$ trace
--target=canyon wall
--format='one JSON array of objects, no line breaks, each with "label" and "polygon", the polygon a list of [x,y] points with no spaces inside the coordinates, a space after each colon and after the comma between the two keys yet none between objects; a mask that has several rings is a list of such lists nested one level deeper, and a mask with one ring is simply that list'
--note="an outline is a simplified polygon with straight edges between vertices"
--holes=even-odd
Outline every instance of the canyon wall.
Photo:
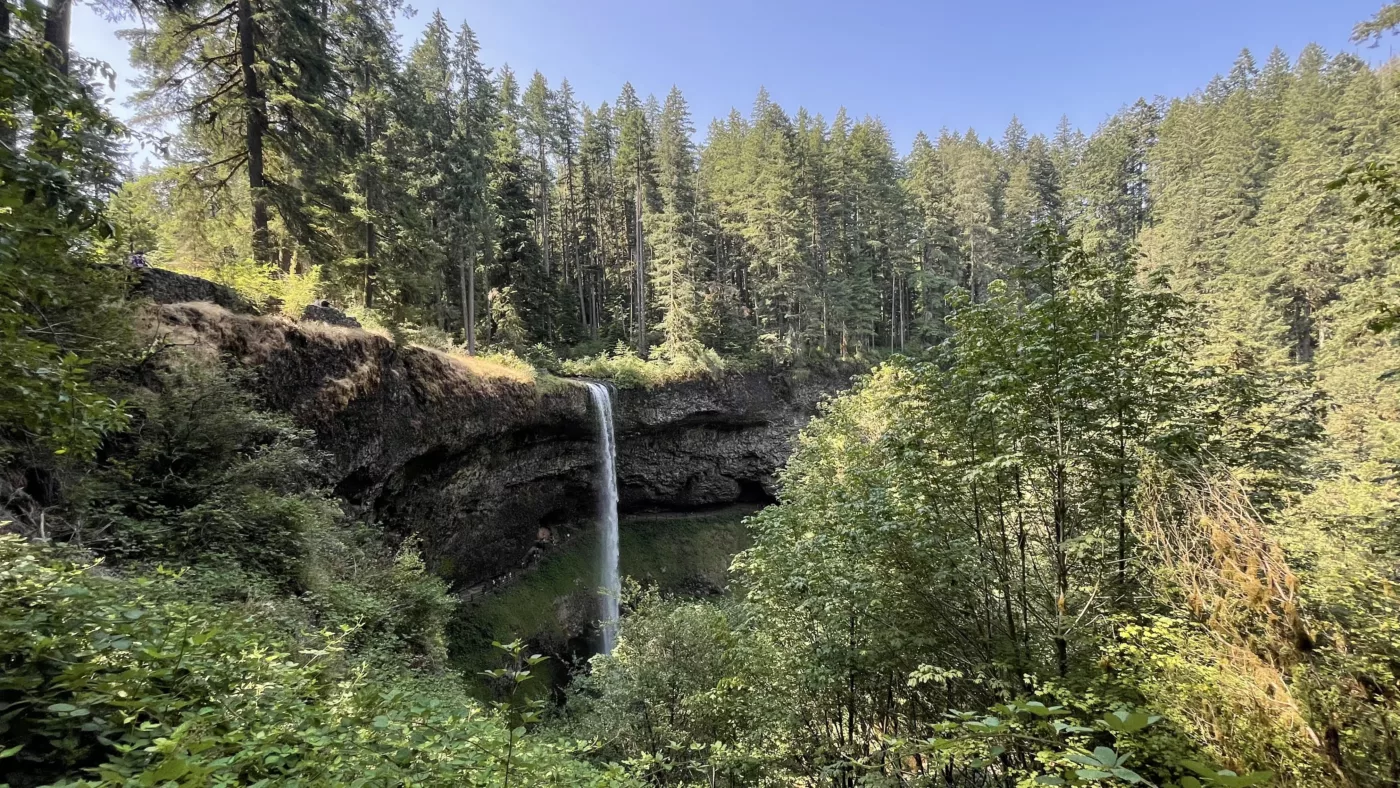
[{"label": "canyon wall", "polygon": [[[376,334],[309,321],[233,313],[207,302],[154,305],[153,329],[168,341],[216,356],[250,371],[250,384],[268,407],[289,413],[299,425],[315,431],[320,448],[329,454],[330,483],[353,515],[371,517],[397,534],[417,534],[429,564],[461,590],[505,580],[571,534],[591,526],[596,510],[595,436],[585,388],[562,378],[531,379],[522,373],[418,347],[399,345]],[[613,389],[620,505],[624,511],[679,511],[770,499],[776,471],[786,460],[796,435],[825,397],[848,386],[850,372],[803,375],[770,370],[656,387]]]}]

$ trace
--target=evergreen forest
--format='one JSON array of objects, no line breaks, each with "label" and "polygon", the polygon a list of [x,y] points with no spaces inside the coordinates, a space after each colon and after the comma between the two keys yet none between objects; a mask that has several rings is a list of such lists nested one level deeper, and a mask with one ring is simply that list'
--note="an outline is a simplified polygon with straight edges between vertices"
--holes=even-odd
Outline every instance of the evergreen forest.
[{"label": "evergreen forest", "polygon": [[[126,123],[109,106],[116,73],[69,45],[72,0],[0,0],[0,786],[626,786],[1368,788],[1400,787],[1400,64],[1307,47],[1295,54],[1246,52],[1193,94],[1129,100],[1096,128],[931,130],[900,150],[880,119],[781,107],[764,91],[725,118],[694,118],[680,89],[586,105],[563,77],[484,63],[476,33],[433,12],[416,40],[399,39],[400,0],[101,0],[129,48],[138,88]],[[151,304],[131,291],[146,265],[214,281],[281,326],[321,303],[400,349],[427,348],[472,374],[554,391],[584,379],[652,389],[755,372],[787,380],[858,371],[802,431],[769,505],[750,517],[724,593],[695,595],[625,581],[617,645],[542,688],[547,660],[525,638],[496,643],[493,669],[469,673],[453,655],[466,592],[432,571],[418,537],[390,532],[344,502],[313,431],[251,391],[249,369],[153,334]],[[1354,42],[1388,44],[1400,21],[1395,3],[1355,25]]]}]

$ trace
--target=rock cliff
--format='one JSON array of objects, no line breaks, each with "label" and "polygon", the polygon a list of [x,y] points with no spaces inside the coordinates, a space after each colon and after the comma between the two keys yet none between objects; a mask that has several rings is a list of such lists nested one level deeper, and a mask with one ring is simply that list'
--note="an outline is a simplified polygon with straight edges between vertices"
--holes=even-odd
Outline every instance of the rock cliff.
[{"label": "rock cliff", "polygon": [[[370,516],[398,533],[418,535],[429,563],[459,588],[477,587],[505,578],[577,529],[591,526],[595,513],[596,435],[585,389],[566,380],[537,384],[519,372],[416,347],[397,346],[387,338],[357,330],[272,316],[236,314],[207,303],[153,305],[155,329],[173,343],[202,348],[250,370],[253,386],[269,407],[290,413],[297,423],[316,432],[320,447],[330,454],[334,489],[354,512]],[[786,375],[752,373],[654,388],[614,390],[620,505],[625,511],[695,509],[766,499],[795,436],[825,396],[846,386],[848,375],[812,375],[798,383]]]}]

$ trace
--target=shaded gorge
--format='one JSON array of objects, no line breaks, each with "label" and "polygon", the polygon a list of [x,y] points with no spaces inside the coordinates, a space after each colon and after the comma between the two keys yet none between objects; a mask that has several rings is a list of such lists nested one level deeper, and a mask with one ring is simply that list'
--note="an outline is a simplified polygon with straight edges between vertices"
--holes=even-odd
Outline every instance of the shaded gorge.
[{"label": "shaded gorge", "polygon": [[[567,683],[569,671],[581,666],[603,647],[599,615],[598,565],[603,546],[600,531],[583,532],[554,550],[510,585],[466,600],[448,634],[452,666],[472,675],[499,665],[498,654],[491,644],[519,638],[552,659],[537,667],[546,677],[534,689],[558,691]],[[619,573],[623,584],[622,613],[624,630],[629,580],[674,596],[703,597],[729,593],[731,558],[751,543],[744,520],[761,507],[740,505],[706,512],[640,514],[622,517],[619,527]]]}]

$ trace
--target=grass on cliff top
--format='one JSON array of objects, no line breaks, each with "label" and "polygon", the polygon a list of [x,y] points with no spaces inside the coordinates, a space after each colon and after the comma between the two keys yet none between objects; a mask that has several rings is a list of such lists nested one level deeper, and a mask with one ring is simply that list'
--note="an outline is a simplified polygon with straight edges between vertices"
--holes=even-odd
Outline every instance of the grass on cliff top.
[{"label": "grass on cliff top", "polygon": [[486,378],[504,378],[533,385],[539,382],[539,374],[535,368],[511,354],[494,353],[472,356],[461,350],[454,349],[446,353],[454,363],[465,368],[474,375]]},{"label": "grass on cliff top", "polygon": [[708,348],[685,354],[669,354],[662,351],[646,359],[641,358],[632,348],[619,346],[610,353],[605,351],[594,355],[562,360],[552,360],[551,366],[567,376],[607,380],[622,388],[648,388],[701,379],[718,379],[728,372],[735,370],[737,365]]},{"label": "grass on cliff top", "polygon": [[818,349],[809,349],[799,357],[788,350],[757,351],[741,356],[723,356],[708,347],[673,353],[664,347],[656,347],[649,358],[643,359],[630,347],[620,342],[612,351],[602,350],[595,343],[576,347],[571,357],[561,359],[539,346],[526,355],[537,365],[566,376],[607,380],[620,388],[652,388],[698,380],[718,380],[730,374],[768,371],[798,382],[815,373],[841,371],[849,374],[867,370],[889,355],[879,351],[869,351],[841,357],[829,355]]}]

